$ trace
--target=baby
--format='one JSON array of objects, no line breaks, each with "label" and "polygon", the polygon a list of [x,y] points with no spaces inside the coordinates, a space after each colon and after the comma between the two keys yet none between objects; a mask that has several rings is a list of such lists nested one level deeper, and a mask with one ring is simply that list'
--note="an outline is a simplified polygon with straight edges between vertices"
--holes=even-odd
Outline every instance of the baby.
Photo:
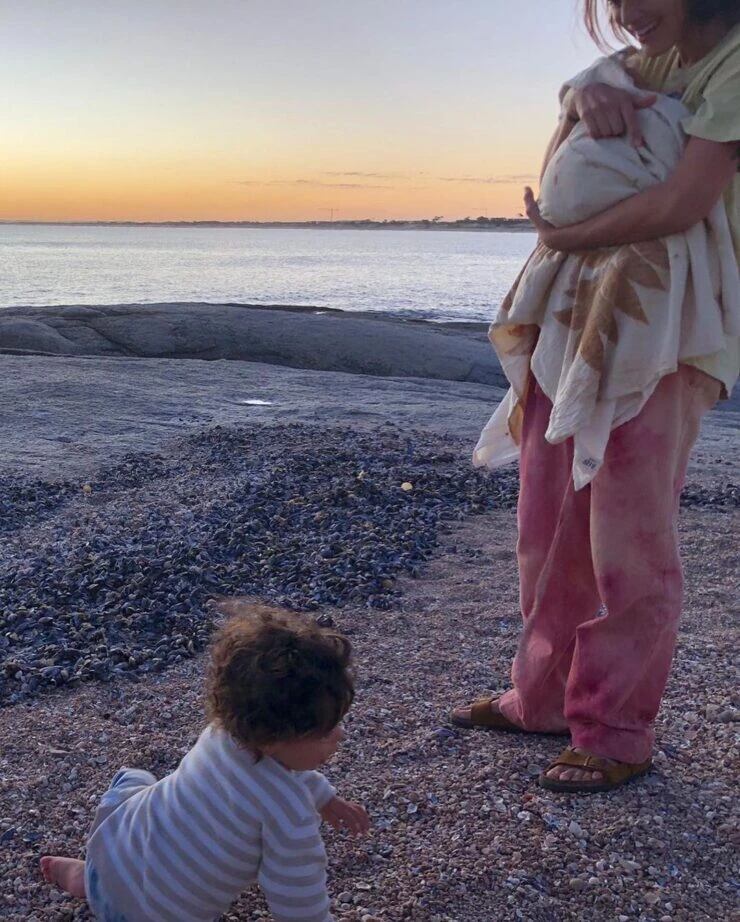
[{"label": "baby", "polygon": [[[684,152],[687,140],[680,124],[690,113],[681,101],[664,94],[649,94],[650,105],[639,110],[637,115],[643,142],[637,147],[627,136],[595,139],[591,137],[585,122],[579,121],[548,162],[540,184],[539,206],[542,217],[557,227],[573,225],[599,214],[635,194],[665,181],[676,168]],[[639,89],[640,80],[631,63],[630,50],[598,61],[566,84],[561,93],[565,118],[568,111],[568,93],[579,87],[598,82],[633,93]]]},{"label": "baby", "polygon": [[331,919],[326,883],[326,856],[319,829],[320,817],[334,827],[356,834],[367,832],[370,820],[362,807],[339,798],[328,780],[315,769],[332,757],[343,737],[341,722],[353,702],[354,690],[350,669],[351,647],[345,638],[288,612],[234,601],[224,608],[231,617],[216,636],[212,651],[208,685],[209,724],[173,773],[159,781],[148,771],[122,768],[101,800],[88,839],[86,860],[48,856],[40,859],[44,878],[76,896],[87,899],[96,919],[108,922],[210,922],[226,911],[237,896],[255,881],[261,886],[276,921],[321,922]]}]

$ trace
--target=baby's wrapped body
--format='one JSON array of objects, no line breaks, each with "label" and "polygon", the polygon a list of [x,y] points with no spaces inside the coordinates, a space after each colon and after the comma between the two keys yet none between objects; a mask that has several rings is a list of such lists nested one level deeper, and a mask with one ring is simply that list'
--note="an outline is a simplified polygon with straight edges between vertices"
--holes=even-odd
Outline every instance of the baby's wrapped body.
[{"label": "baby's wrapped body", "polygon": [[258,881],[277,921],[324,922],[331,919],[326,884],[326,856],[319,830],[319,811],[336,793],[325,777],[316,771],[290,772],[269,756],[259,760],[213,724],[204,731],[195,747],[186,755],[175,772],[160,781],[145,771],[122,769],[101,802],[89,840],[86,867],[86,893],[95,917],[106,922],[211,922],[226,910],[239,893]]},{"label": "baby's wrapped body", "polygon": [[[477,466],[496,467],[516,457],[523,402],[531,373],[553,405],[546,437],[553,444],[574,437],[573,481],[577,489],[590,482],[600,469],[611,430],[637,416],[662,377],[676,371],[679,363],[719,352],[740,329],[740,300],[737,263],[724,205],[718,202],[706,221],[665,239],[570,254],[551,251],[539,243],[499,310],[489,334],[512,388],[482,433],[473,457]],[[660,95],[653,106],[638,111],[645,144],[637,150],[626,137],[593,140],[580,122],[550,160],[542,181],[539,202],[541,216],[558,227],[579,223],[668,178],[680,162],[686,142],[681,123],[689,112],[679,100]],[[598,81],[638,92],[617,57],[600,61],[563,88]]]},{"label": "baby's wrapped body", "polygon": [[[565,143],[561,145],[549,162],[541,183],[539,205],[543,218],[558,227],[579,223],[668,178],[682,156],[685,140],[678,126],[689,113],[681,101],[659,94],[653,106],[636,112],[645,143],[638,150],[627,136],[593,139],[582,122],[577,123]],[[626,73],[613,62],[613,80],[625,89],[636,89]]]}]

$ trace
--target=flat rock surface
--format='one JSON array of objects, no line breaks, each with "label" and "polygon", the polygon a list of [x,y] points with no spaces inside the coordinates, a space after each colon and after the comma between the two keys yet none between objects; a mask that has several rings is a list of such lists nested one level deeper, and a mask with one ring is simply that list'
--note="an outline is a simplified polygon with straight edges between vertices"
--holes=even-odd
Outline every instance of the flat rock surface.
[{"label": "flat rock surface", "polygon": [[133,356],[155,358],[236,359],[302,368],[386,376],[405,376],[504,385],[503,375],[485,334],[485,324],[437,324],[393,318],[383,314],[357,313],[322,309],[183,303],[167,304],[6,308],[0,310],[0,350],[65,355]]},{"label": "flat rock surface", "polygon": [[504,391],[484,385],[419,378],[388,378],[294,369],[252,362],[0,355],[0,433],[0,471],[66,475],[76,472],[81,475],[129,451],[152,450],[174,436],[205,425],[263,422],[303,422],[320,425],[341,423],[361,428],[389,421],[399,426],[455,434],[470,439],[471,454],[476,438]]},{"label": "flat rock surface", "polygon": [[[419,378],[380,378],[367,375],[295,369],[253,362],[14,355],[0,354],[0,471],[45,477],[90,476],[97,468],[129,452],[152,451],[175,436],[209,425],[241,425],[253,423],[298,422],[314,425],[341,424],[362,428],[386,423],[456,436],[469,441],[471,455],[479,434],[504,393],[502,388],[478,384]],[[705,419],[700,440],[694,452],[691,470],[699,468],[710,481],[740,480],[740,454],[737,449],[740,410],[737,388],[732,402],[724,402]]]}]

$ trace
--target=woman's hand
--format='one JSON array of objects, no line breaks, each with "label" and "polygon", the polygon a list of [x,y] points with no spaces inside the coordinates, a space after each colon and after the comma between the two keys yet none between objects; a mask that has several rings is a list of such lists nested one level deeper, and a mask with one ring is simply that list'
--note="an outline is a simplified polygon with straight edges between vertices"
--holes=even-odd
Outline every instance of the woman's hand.
[{"label": "woman's hand", "polygon": [[366,834],[371,824],[367,813],[361,805],[347,801],[335,795],[319,812],[322,819],[335,829],[339,831],[345,830],[354,835]]},{"label": "woman's hand", "polygon": [[576,243],[574,231],[579,225],[557,228],[543,218],[531,187],[525,187],[524,202],[526,215],[535,227],[541,242],[550,249],[563,252],[569,252],[581,248]]},{"label": "woman's hand", "polygon": [[622,136],[626,133],[634,147],[642,146],[644,142],[640,129],[637,111],[652,106],[657,99],[656,94],[641,95],[600,83],[593,83],[574,90],[570,108],[574,111],[578,119],[584,122],[590,136],[595,139]]}]

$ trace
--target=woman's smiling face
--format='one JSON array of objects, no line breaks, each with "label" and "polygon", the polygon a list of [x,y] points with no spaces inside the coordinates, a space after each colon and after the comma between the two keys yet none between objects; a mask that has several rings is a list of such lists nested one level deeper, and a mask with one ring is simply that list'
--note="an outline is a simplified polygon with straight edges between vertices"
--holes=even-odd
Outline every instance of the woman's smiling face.
[{"label": "woman's smiling face", "polygon": [[668,51],[680,41],[686,25],[686,10],[684,0],[610,0],[610,8],[618,24],[635,38],[647,55],[652,57]]}]

